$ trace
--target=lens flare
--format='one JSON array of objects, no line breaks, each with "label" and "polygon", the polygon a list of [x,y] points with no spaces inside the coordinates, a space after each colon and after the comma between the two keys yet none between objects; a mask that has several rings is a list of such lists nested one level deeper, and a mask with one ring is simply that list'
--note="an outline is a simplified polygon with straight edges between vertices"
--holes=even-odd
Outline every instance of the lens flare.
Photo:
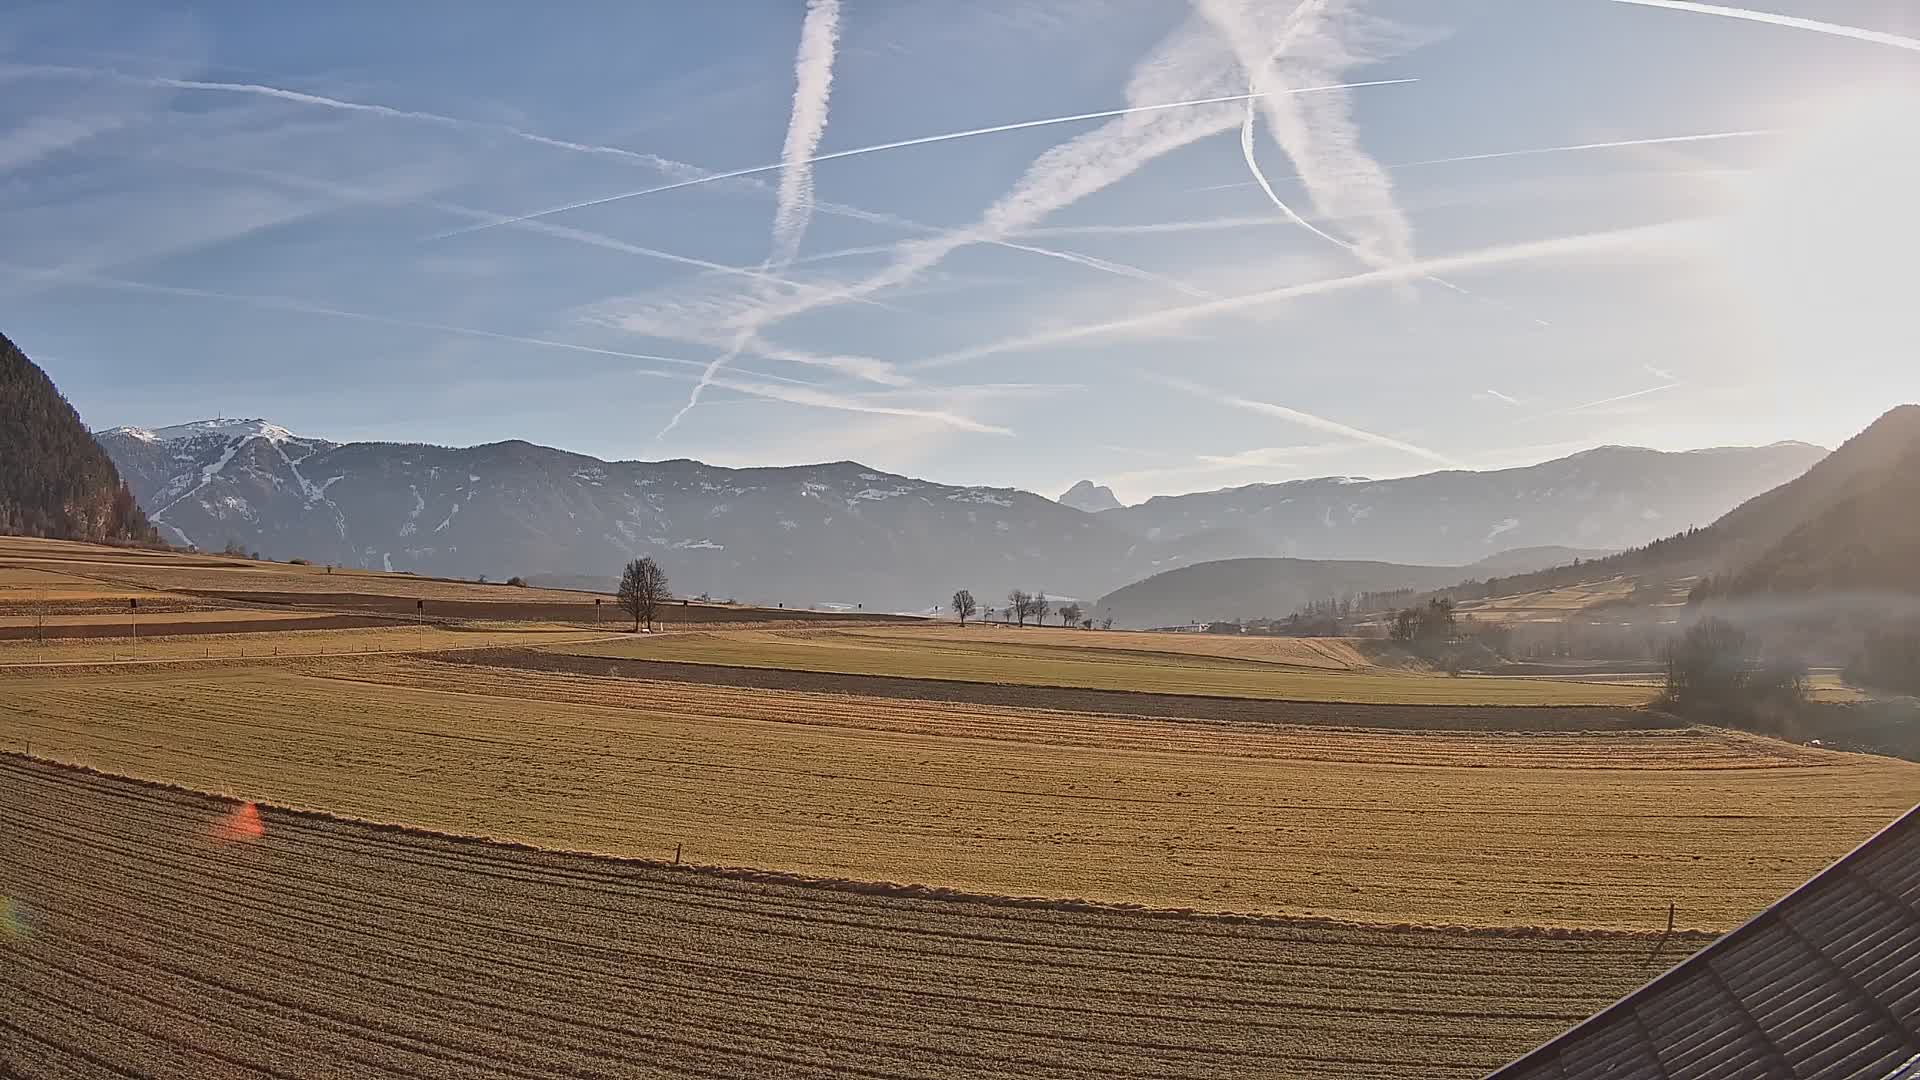
[{"label": "lens flare", "polygon": [[226,841],[247,841],[259,839],[264,835],[264,825],[256,805],[251,802],[244,802],[214,824],[213,834],[216,839]]}]

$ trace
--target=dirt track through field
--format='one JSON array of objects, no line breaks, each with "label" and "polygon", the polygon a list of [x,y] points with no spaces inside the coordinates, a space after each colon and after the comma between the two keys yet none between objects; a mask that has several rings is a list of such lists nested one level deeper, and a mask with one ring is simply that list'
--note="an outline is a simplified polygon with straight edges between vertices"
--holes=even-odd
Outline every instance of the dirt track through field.
[{"label": "dirt track through field", "polygon": [[[1378,1074],[1473,1078],[1544,1040],[1643,980],[1649,936],[1508,937],[1039,909],[868,895],[477,843],[262,809],[257,838],[232,824],[234,803],[2,756],[0,771],[0,890],[9,916],[0,927],[0,1075],[85,1078],[646,1077],[1080,1078],[1349,1077]],[[1670,961],[1705,942],[1691,935],[1667,946]]]},{"label": "dirt track through field", "polygon": [[1288,701],[1116,690],[1112,691],[952,680],[840,674],[771,668],[611,658],[540,650],[510,649],[446,657],[449,662],[547,672],[562,672],[731,687],[826,693],[989,706],[1217,720],[1420,730],[1580,731],[1630,730],[1680,726],[1680,722],[1663,714],[1616,706],[1467,706]]}]

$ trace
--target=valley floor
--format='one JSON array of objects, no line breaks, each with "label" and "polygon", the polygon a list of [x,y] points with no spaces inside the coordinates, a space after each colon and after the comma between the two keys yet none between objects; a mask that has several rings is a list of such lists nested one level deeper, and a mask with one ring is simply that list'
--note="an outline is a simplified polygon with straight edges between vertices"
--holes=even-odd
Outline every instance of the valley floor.
[{"label": "valley floor", "polygon": [[[1307,1077],[1480,1075],[1581,1018],[1787,892],[1920,799],[1920,765],[1681,724],[1638,707],[1648,688],[1562,680],[1452,679],[1401,669],[1366,644],[863,623],[843,617],[691,604],[664,635],[617,634],[585,595],[40,542],[0,541],[0,630],[33,636],[0,647],[0,1077],[732,1076]],[[157,624],[204,632],[111,637],[130,598]]]},{"label": "valley floor", "polygon": [[[232,802],[4,756],[0,770],[0,894],[9,898],[0,972],[0,1072],[21,1076],[336,1077],[869,1077],[1337,1077],[1404,1072],[1446,1077],[1476,1077],[1587,1015],[1642,979],[1654,936],[1514,936],[1167,917],[872,895],[496,846],[265,809],[255,830],[234,828]],[[1704,943],[1685,934],[1664,949],[1669,961]]]}]

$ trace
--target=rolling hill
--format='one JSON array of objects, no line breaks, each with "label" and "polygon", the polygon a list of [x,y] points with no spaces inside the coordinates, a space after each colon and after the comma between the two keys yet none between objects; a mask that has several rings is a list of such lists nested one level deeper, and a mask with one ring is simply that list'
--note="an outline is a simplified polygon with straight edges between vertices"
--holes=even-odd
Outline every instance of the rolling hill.
[{"label": "rolling hill", "polygon": [[155,533],[112,462],[49,377],[7,338],[0,334],[0,533],[102,542],[154,543]]},{"label": "rolling hill", "polygon": [[1795,479],[1745,501],[1705,528],[1692,529],[1607,558],[1448,589],[1463,600],[1503,596],[1622,576],[1646,588],[1711,576],[1710,592],[1717,597],[1824,591],[1876,594],[1920,594],[1920,406],[1908,404],[1893,409]]},{"label": "rolling hill", "polygon": [[1505,573],[1557,565],[1586,557],[1574,549],[1542,547],[1500,553],[1472,566],[1422,566],[1371,561],[1252,558],[1217,560],[1163,572],[1110,593],[1099,601],[1095,610],[1103,618],[1111,614],[1116,625],[1133,628],[1200,622],[1285,617],[1309,602],[1355,594],[1405,589],[1426,590],[1444,587],[1479,572]]}]

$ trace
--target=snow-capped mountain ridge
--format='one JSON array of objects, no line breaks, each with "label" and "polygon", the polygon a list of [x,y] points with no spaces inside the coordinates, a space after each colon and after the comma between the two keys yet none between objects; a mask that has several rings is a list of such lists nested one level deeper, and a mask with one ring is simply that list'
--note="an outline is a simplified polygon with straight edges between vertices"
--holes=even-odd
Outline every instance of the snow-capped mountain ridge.
[{"label": "snow-capped mountain ridge", "polygon": [[238,439],[261,437],[275,442],[290,441],[308,442],[317,440],[308,440],[283,427],[259,418],[245,419],[214,419],[197,421],[155,429],[128,427],[115,428],[99,434],[104,435],[123,436],[145,442],[176,442],[211,437]]}]

